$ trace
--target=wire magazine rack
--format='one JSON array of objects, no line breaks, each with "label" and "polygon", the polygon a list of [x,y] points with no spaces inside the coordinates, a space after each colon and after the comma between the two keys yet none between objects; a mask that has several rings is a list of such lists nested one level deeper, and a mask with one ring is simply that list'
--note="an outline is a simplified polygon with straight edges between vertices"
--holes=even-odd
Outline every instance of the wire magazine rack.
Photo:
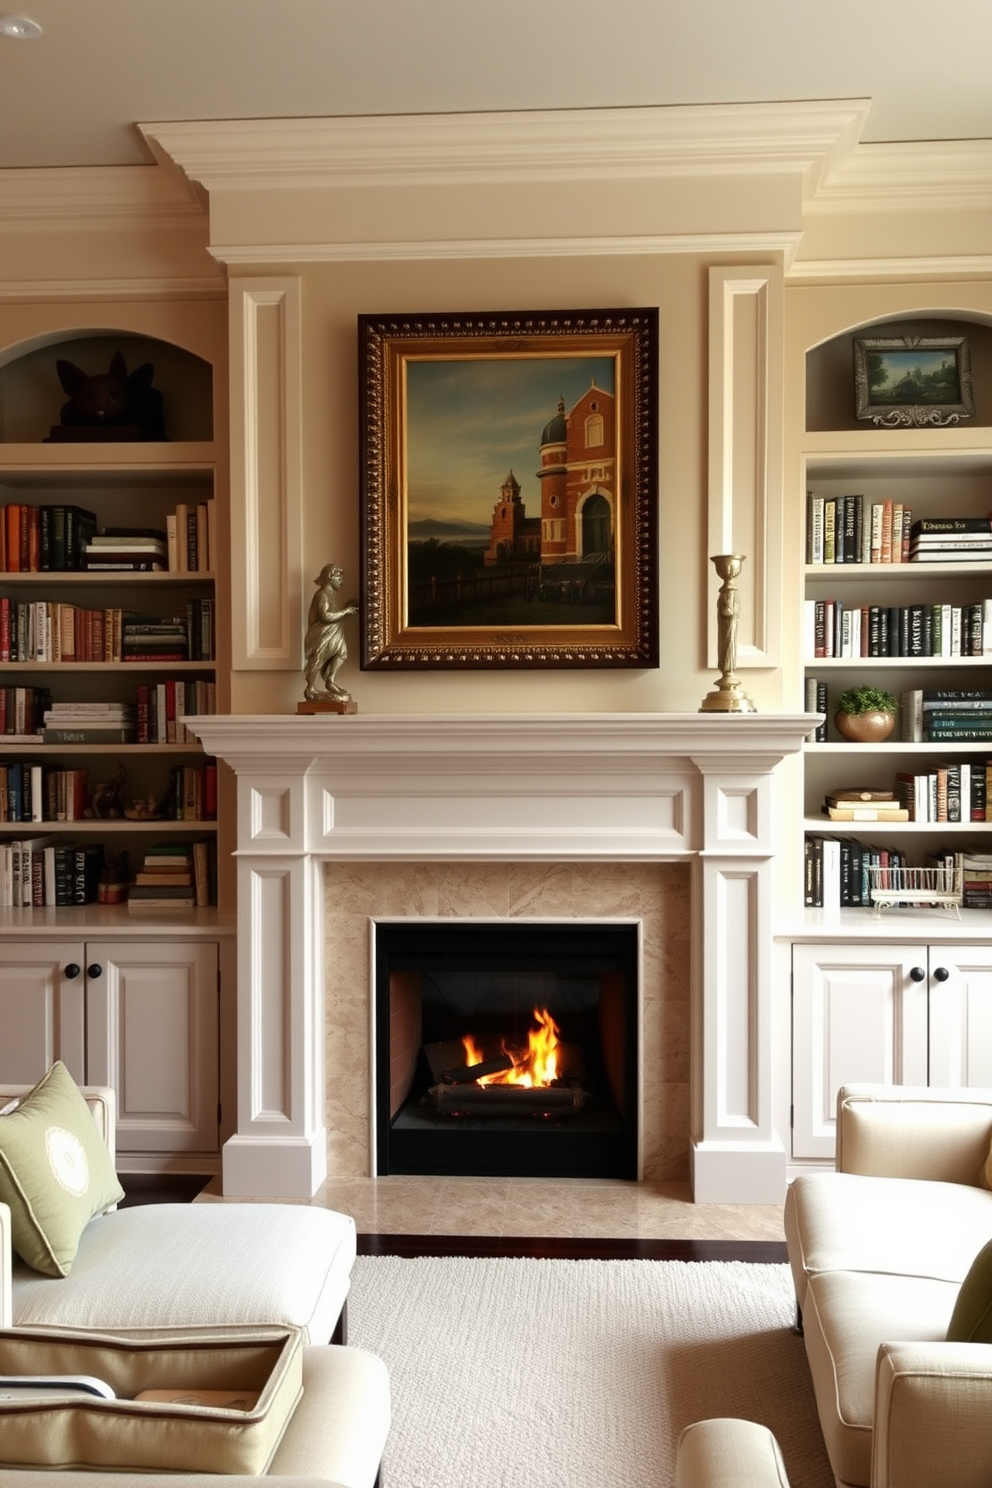
[{"label": "wire magazine rack", "polygon": [[880,917],[883,908],[899,904],[941,908],[946,908],[960,918],[960,907],[963,900],[963,869],[957,866],[919,868],[870,865],[869,870],[869,890],[875,918]]}]

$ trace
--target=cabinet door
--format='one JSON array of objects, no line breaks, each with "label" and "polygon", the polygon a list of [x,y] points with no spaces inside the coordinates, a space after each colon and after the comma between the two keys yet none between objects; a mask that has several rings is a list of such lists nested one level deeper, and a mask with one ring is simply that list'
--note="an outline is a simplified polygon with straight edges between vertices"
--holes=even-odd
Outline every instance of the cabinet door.
[{"label": "cabinet door", "polygon": [[992,1086],[992,946],[954,946],[930,947],[929,956],[930,1051],[929,1084],[953,1087]]},{"label": "cabinet door", "polygon": [[91,1082],[113,1085],[118,1097],[117,1152],[150,1153],[216,1152],[219,1146],[218,1095],[218,1042],[219,1020],[218,948],[215,942],[88,942],[87,947],[87,1074]]},{"label": "cabinet door", "polygon": [[85,1074],[84,1021],[85,981],[81,970],[84,958],[82,944],[39,942],[5,942],[0,948],[0,1081],[23,1084],[37,1082],[54,1061],[61,1058],[76,1081],[82,1084]]},{"label": "cabinet door", "polygon": [[845,1083],[927,1084],[927,985],[925,949],[908,946],[834,945],[798,945],[793,947],[793,1118],[792,1149],[794,1158],[834,1158],[836,1093]]}]

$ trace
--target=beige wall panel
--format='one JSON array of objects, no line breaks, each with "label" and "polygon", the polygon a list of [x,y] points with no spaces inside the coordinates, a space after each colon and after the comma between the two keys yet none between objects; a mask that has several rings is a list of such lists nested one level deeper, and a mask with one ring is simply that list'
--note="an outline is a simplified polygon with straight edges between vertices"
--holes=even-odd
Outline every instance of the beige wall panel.
[{"label": "beige wall panel", "polygon": [[234,669],[300,667],[302,655],[300,600],[300,475],[303,447],[300,399],[300,284],[295,278],[236,280],[231,289],[232,447],[232,644]]},{"label": "beige wall panel", "polygon": [[641,181],[595,179],[579,182],[549,180],[505,183],[498,181],[410,185],[318,187],[280,186],[276,192],[228,189],[212,200],[211,240],[223,257],[231,245],[287,245],[287,258],[293,245],[330,244],[332,254],[349,244],[371,244],[384,256],[390,243],[452,243],[458,253],[477,245],[508,240],[610,241],[642,236],[684,240],[704,235],[726,235],[738,244],[750,234],[799,232],[802,212],[800,185],[794,176],[713,176]]},{"label": "beige wall panel", "polygon": [[[746,557],[739,583],[740,604],[737,655],[737,668],[772,667],[779,661],[781,562],[781,269],[773,266],[710,269],[709,342],[709,555],[735,553]],[[716,596],[721,582],[711,567],[707,624],[709,666],[717,666]]]},{"label": "beige wall panel", "polygon": [[[668,257],[619,258],[315,265],[300,269],[306,315],[302,325],[303,552],[307,571],[296,576],[305,596],[323,563],[341,563],[348,594],[360,588],[357,360],[357,314],[445,310],[556,309],[658,305],[660,311],[659,524],[660,611],[662,666],[657,670],[588,670],[517,673],[433,672],[414,675],[359,672],[357,624],[347,633],[351,653],[340,678],[364,712],[695,711],[712,679],[705,671],[703,613],[707,582],[705,468],[707,268],[700,259]],[[283,711],[293,708],[301,693],[296,664],[260,679],[236,678],[235,711]],[[777,703],[775,686],[752,693],[759,708]]]}]

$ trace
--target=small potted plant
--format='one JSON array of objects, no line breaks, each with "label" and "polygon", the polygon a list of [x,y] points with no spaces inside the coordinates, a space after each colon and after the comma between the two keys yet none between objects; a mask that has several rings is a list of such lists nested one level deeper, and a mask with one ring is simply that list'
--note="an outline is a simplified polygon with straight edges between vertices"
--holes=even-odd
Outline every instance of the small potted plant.
[{"label": "small potted plant", "polygon": [[848,740],[865,743],[880,742],[889,737],[895,725],[898,708],[898,701],[889,691],[868,686],[856,686],[843,691],[835,700],[834,722],[839,733]]}]

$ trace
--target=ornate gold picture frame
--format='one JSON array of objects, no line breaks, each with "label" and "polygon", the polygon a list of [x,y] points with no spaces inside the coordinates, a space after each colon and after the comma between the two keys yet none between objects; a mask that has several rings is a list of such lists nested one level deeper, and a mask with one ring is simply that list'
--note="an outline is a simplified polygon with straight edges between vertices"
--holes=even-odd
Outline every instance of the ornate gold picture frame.
[{"label": "ornate gold picture frame", "polygon": [[654,667],[658,664],[656,555],[657,461],[657,310],[625,310],[359,317],[362,525],[362,668],[367,669]]}]

